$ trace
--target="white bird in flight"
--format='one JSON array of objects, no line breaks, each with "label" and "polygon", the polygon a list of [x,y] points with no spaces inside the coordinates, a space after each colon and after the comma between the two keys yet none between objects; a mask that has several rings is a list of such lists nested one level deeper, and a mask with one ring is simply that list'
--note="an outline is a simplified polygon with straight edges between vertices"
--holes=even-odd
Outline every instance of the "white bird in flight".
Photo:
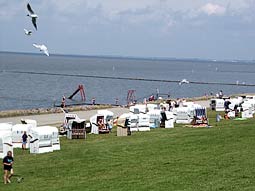
[{"label": "white bird in flight", "polygon": [[26,35],[30,36],[32,33],[32,31],[30,30],[24,29]]},{"label": "white bird in flight", "polygon": [[27,8],[30,13],[31,14],[28,14],[26,15],[32,18],[32,22],[34,26],[36,29],[37,30],[36,20],[38,17],[39,16],[35,14],[31,7],[29,3],[27,4]]},{"label": "white bird in flight", "polygon": [[48,57],[49,55],[49,53],[47,48],[43,43],[42,45],[36,44],[34,42],[33,46],[36,48],[41,49],[39,50],[44,52],[44,55],[45,53]]},{"label": "white bird in flight", "polygon": [[180,81],[179,84],[180,85],[185,84],[183,83],[189,84],[189,81],[186,79],[184,79]]}]

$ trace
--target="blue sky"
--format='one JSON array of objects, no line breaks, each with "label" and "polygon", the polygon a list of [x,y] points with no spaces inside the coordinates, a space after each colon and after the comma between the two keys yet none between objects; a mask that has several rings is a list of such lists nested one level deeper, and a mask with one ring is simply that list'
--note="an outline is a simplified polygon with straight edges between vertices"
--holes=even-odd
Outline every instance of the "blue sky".
[{"label": "blue sky", "polygon": [[[111,55],[116,56],[155,57],[194,58],[219,59],[243,59],[248,60],[255,59],[255,0],[136,0],[30,0],[0,0],[0,22],[1,26],[0,37],[0,51],[12,51],[38,53],[31,43],[44,43],[48,48],[51,54]],[[26,5],[29,1],[33,9],[39,16],[37,23],[39,30],[35,32],[30,18],[26,16],[27,12]],[[32,36],[26,36],[23,30],[24,28],[33,30]]]}]

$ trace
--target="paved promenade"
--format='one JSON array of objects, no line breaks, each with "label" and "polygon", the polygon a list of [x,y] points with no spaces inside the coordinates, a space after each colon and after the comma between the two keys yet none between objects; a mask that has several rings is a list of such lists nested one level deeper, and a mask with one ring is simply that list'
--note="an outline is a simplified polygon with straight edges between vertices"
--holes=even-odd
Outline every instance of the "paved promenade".
[{"label": "paved promenade", "polygon": [[[21,123],[21,119],[32,119],[37,121],[37,125],[39,126],[46,125],[59,125],[63,123],[64,119],[64,113],[56,113],[52,114],[47,114],[35,115],[23,116],[4,118],[0,118],[0,123],[7,122],[12,122],[12,124],[14,124]],[[89,110],[87,111],[79,111],[71,112],[69,113],[74,113],[78,115],[80,119],[81,118],[84,119],[89,120],[90,117],[97,113],[97,110]],[[115,107],[117,108],[112,108],[106,109],[111,111],[114,113],[114,117],[118,116],[129,111],[129,109],[120,107]]]},{"label": "paved promenade", "polygon": [[[4,118],[0,118],[0,123],[7,122],[12,122],[12,124],[16,124],[21,123],[21,119],[32,119],[37,121],[37,125],[39,126],[46,125],[60,125],[63,123],[64,117],[64,113],[56,113],[52,114],[45,114],[37,115],[23,116]],[[87,111],[80,111],[72,112],[78,115],[79,117],[80,118],[88,120],[90,119],[90,117],[97,113],[97,110],[91,110]],[[124,113],[130,112],[128,108],[118,107],[114,107],[116,108],[109,108],[108,110],[112,111],[114,113],[114,117],[116,117]],[[205,107],[209,107],[209,101],[197,101],[194,103],[197,103]]]}]

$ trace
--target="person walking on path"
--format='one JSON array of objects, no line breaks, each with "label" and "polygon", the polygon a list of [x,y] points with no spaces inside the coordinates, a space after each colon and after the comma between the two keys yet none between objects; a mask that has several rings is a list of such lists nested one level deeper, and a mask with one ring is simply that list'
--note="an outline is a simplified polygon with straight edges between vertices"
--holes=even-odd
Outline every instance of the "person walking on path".
[{"label": "person walking on path", "polygon": [[14,161],[13,156],[12,158],[12,153],[13,152],[9,151],[7,152],[7,156],[5,156],[3,160],[4,174],[4,184],[11,183],[10,179],[13,175],[14,174],[12,166]]}]

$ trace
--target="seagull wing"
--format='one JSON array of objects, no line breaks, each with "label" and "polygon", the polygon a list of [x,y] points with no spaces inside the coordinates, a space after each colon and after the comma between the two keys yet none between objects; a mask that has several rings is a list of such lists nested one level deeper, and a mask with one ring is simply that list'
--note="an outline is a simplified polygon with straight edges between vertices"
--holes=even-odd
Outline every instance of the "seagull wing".
[{"label": "seagull wing", "polygon": [[32,33],[32,31],[30,30],[24,29],[26,35],[31,35]]},{"label": "seagull wing", "polygon": [[34,47],[40,49],[41,49],[41,45],[35,44],[33,44]]},{"label": "seagull wing", "polygon": [[49,55],[49,53],[47,49],[42,51],[47,55],[48,57]]},{"label": "seagull wing", "polygon": [[47,50],[47,48],[43,43],[41,46],[42,51],[43,50]]},{"label": "seagull wing", "polygon": [[32,14],[34,14],[34,13],[29,3],[28,2],[27,7],[28,11]]},{"label": "seagull wing", "polygon": [[34,26],[36,29],[37,31],[36,18],[34,16],[32,19],[32,22]]},{"label": "seagull wing", "polygon": [[49,56],[49,53],[47,47],[43,44],[42,46],[41,44],[41,49],[44,53],[45,54],[48,56]]},{"label": "seagull wing", "polygon": [[33,46],[36,48],[41,49],[39,50],[44,52],[44,55],[45,53],[48,57],[49,55],[49,54],[48,50],[46,46],[42,44],[43,45],[35,44],[34,42]]}]

